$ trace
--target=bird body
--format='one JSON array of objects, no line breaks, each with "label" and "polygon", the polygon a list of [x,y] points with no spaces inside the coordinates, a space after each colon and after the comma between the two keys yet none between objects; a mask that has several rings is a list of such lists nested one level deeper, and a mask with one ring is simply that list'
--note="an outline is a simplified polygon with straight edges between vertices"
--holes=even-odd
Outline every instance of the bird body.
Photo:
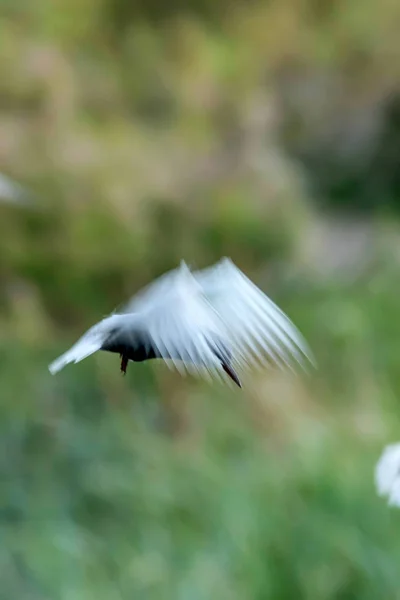
[{"label": "bird body", "polygon": [[69,363],[78,362],[99,350],[117,353],[121,356],[121,370],[125,373],[129,360],[136,362],[159,358],[182,373],[186,371],[203,376],[227,375],[241,388],[237,370],[274,362],[281,366],[291,367],[292,359],[303,365],[313,359],[304,339],[284,313],[236,267],[230,259],[225,258],[205,270],[192,272],[184,262],[176,269],[165,274],[135,296],[118,312],[107,317],[89,329],[69,350],[48,366],[53,375]]}]

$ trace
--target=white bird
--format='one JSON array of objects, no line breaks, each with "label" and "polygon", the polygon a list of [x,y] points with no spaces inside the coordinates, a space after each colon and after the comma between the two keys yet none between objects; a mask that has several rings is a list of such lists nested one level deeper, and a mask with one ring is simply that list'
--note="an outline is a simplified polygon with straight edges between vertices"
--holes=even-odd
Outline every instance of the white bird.
[{"label": "white bird", "polygon": [[311,353],[302,336],[285,314],[229,260],[225,258],[205,270],[192,272],[183,260],[178,268],[166,273],[135,296],[121,310],[110,315],[91,328],[66,352],[48,366],[53,375],[69,363],[76,363],[99,350],[117,353],[121,356],[121,371],[125,374],[129,360],[136,362],[157,358],[164,359],[171,368],[175,368],[183,374],[187,371],[202,376],[216,376],[226,374],[241,388],[238,371],[260,365],[274,363],[292,368],[293,361],[303,366],[308,362],[314,363]]}]

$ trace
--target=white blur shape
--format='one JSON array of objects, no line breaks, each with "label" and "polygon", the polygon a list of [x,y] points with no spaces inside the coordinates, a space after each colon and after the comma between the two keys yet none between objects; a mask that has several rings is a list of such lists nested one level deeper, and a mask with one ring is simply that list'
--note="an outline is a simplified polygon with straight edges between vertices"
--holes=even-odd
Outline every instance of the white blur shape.
[{"label": "white blur shape", "polygon": [[31,194],[23,187],[21,185],[2,173],[0,173],[0,202],[2,203],[18,205],[27,205],[31,203],[32,199]]},{"label": "white blur shape", "polygon": [[380,457],[375,468],[375,483],[378,495],[387,498],[389,506],[393,506],[400,507],[400,442],[386,447]]}]

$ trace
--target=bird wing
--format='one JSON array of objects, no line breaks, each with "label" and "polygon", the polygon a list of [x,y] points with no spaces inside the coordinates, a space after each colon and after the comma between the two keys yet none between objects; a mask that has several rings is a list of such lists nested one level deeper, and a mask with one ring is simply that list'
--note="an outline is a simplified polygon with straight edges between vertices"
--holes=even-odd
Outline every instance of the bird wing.
[{"label": "bird wing", "polygon": [[217,356],[223,359],[227,357],[224,341],[227,337],[223,323],[219,316],[204,296],[200,287],[184,263],[179,270],[178,276],[174,277],[173,284],[166,286],[163,290],[164,294],[159,302],[155,295],[151,308],[141,313],[142,323],[148,335],[151,344],[157,356],[165,360],[170,368],[174,367],[182,373],[186,371],[202,376],[222,374],[221,361]]},{"label": "bird wing", "polygon": [[234,357],[239,367],[268,364],[272,360],[276,365],[292,367],[293,360],[304,367],[308,361],[314,362],[311,351],[301,334],[285,314],[253,283],[234,264],[230,259],[224,258],[213,266],[201,271],[194,272],[193,275],[201,286],[205,295],[219,314],[225,325],[228,332]]},{"label": "bird wing", "polygon": [[180,266],[175,269],[169,271],[161,276],[141,290],[120,308],[116,312],[119,314],[125,314],[147,312],[155,308],[164,304],[165,300],[171,292],[186,274],[190,273],[189,269],[184,261],[181,261]]},{"label": "bird wing", "polygon": [[49,370],[53,375],[65,367],[68,363],[77,363],[94,353],[100,349],[112,330],[119,324],[121,318],[117,315],[113,315],[104,319],[92,327],[66,352],[59,357],[48,366]]}]

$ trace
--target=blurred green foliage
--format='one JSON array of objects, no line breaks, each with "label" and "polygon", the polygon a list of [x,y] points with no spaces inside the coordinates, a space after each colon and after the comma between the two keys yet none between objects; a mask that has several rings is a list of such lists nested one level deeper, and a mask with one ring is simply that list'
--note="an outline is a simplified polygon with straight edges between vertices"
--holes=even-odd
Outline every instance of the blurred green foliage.
[{"label": "blurred green foliage", "polygon": [[[399,205],[398,156],[398,3],[286,1],[212,2],[208,0],[133,2],[126,0],[38,0],[33,3],[3,0],[0,10],[0,171],[25,184],[38,199],[29,207],[0,203],[0,598],[5,600],[206,599],[394,599],[400,596],[398,515],[375,496],[372,471],[383,445],[398,438],[399,416],[398,223],[394,215]],[[227,254],[290,315],[308,339],[320,364],[317,372],[297,377],[273,372],[251,377],[242,392],[179,378],[161,365],[131,365],[126,378],[120,378],[118,357],[100,354],[51,378],[46,366],[87,328],[145,284],[184,258],[194,266],[203,267]],[[321,207],[343,211],[337,224]]]}]

